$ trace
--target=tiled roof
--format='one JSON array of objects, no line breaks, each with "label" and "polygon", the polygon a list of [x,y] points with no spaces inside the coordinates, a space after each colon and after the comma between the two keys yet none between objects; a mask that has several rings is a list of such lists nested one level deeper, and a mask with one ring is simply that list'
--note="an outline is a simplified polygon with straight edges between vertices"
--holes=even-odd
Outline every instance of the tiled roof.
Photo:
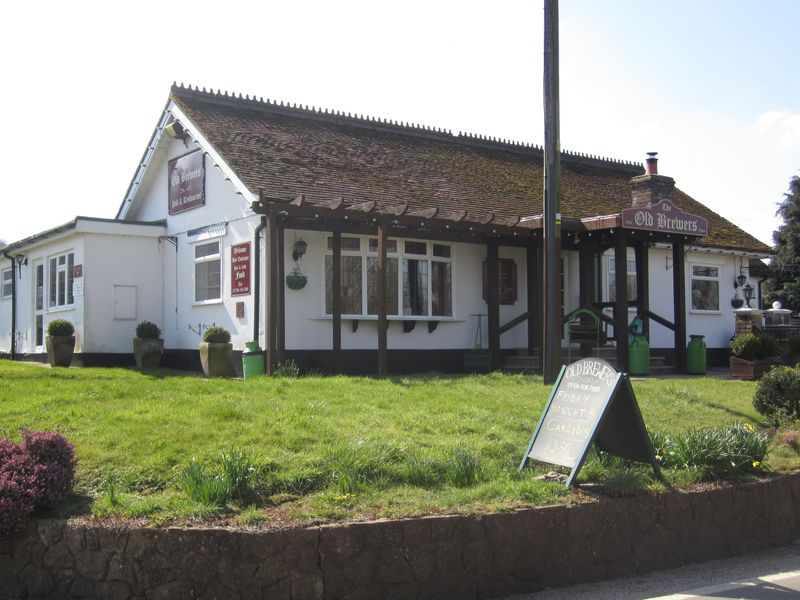
[{"label": "tiled roof", "polygon": [[[171,98],[198,128],[251,191],[289,200],[302,193],[309,202],[329,201],[342,196],[348,204],[375,200],[380,208],[407,204],[410,209],[466,210],[468,218],[492,212],[499,217],[521,217],[542,214],[543,151],[538,147],[460,134],[456,136],[445,131],[311,109],[285,106],[267,101],[173,86]],[[586,217],[618,213],[631,205],[630,179],[645,172],[640,164],[563,152],[561,165],[562,185],[561,212],[566,217]],[[680,208],[707,218],[710,234],[700,241],[700,245],[769,253],[770,248],[676,188],[675,201]]]}]

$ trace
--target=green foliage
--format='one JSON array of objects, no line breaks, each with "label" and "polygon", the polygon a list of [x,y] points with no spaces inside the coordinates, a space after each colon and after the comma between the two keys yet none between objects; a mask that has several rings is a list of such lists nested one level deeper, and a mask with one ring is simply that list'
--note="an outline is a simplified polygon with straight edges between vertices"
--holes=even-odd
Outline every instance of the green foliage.
[{"label": "green foliage", "polygon": [[770,263],[770,276],[764,283],[763,290],[766,302],[771,303],[776,300],[780,300],[784,308],[790,309],[794,312],[800,312],[800,253],[800,177],[795,176],[790,180],[789,189],[779,207],[777,212],[784,222],[773,234],[775,254]]},{"label": "green foliage", "polygon": [[780,348],[778,342],[774,337],[767,335],[758,335],[750,333],[736,336],[732,339],[731,344],[732,354],[737,357],[749,361],[760,360],[774,357],[780,354]]},{"label": "green foliage", "polygon": [[657,451],[657,459],[665,468],[698,470],[704,480],[734,478],[761,470],[768,448],[769,440],[766,434],[755,430],[752,426],[739,423],[723,427],[691,429],[681,434],[667,437]]},{"label": "green foliage", "polygon": [[205,330],[203,337],[204,342],[211,343],[229,343],[231,338],[230,332],[223,327],[214,325]]},{"label": "green foliage", "polygon": [[[92,514],[143,518],[152,524],[183,524],[185,519],[214,518],[224,511],[235,515],[242,506],[255,505],[266,514],[279,510],[281,520],[303,521],[335,508],[332,518],[373,518],[511,510],[520,507],[561,502],[570,496],[562,484],[535,480],[549,466],[517,472],[517,467],[551,389],[539,377],[501,374],[458,376],[435,375],[376,378],[308,375],[298,379],[214,380],[156,370],[145,374],[131,369],[87,368],[59,371],[22,363],[0,360],[0,379],[7,402],[0,401],[0,425],[10,431],[24,427],[67,430],[81,460],[76,467],[77,493],[93,498]],[[756,383],[701,377],[688,379],[649,379],[632,381],[645,422],[654,430],[678,434],[688,427],[717,427],[743,421],[758,425],[763,421],[751,403]],[[212,479],[221,475],[220,448],[245,451],[253,463],[243,500],[234,497],[221,508],[190,499],[180,486],[179,475],[192,455],[205,466],[204,475]],[[481,461],[476,484],[456,488],[444,470],[455,448],[466,448]],[[335,502],[330,499],[342,495],[332,462],[334,451],[351,446],[369,446],[356,450],[350,471],[358,491],[354,498]],[[667,480],[678,486],[700,481],[699,471],[664,469]],[[119,475],[113,506],[102,481],[110,470]],[[800,456],[786,447],[782,468],[798,468]]]},{"label": "green foliage", "polygon": [[300,372],[299,366],[297,364],[293,359],[289,359],[286,361],[278,364],[273,376],[278,377],[288,377],[295,378],[299,376]]},{"label": "green foliage", "polygon": [[157,324],[145,320],[139,323],[136,328],[136,337],[142,339],[159,339],[161,335],[161,331]]},{"label": "green foliage", "polygon": [[47,334],[52,337],[55,336],[72,336],[74,333],[74,326],[69,320],[63,319],[55,319],[50,321],[47,328]]},{"label": "green foliage", "polygon": [[480,459],[476,454],[465,448],[461,447],[457,447],[452,450],[451,455],[445,464],[445,473],[449,482],[456,487],[467,487],[475,485],[478,481],[481,475],[481,464]]},{"label": "green foliage", "polygon": [[800,359],[800,336],[793,336],[789,338],[787,345],[787,358],[792,362],[797,363]]},{"label": "green foliage", "polygon": [[756,410],[767,418],[772,425],[779,425],[786,422],[800,419],[800,367],[792,367],[778,366],[767,372],[758,383],[753,398],[753,404]]},{"label": "green foliage", "polygon": [[390,444],[378,443],[363,439],[359,439],[354,442],[333,448],[328,455],[331,478],[341,494],[355,494],[368,484],[373,484],[385,479],[391,475],[392,471],[391,466],[400,462],[403,453],[396,447]]},{"label": "green foliage", "polygon": [[193,459],[182,469],[178,477],[178,485],[192,501],[207,506],[221,508],[233,499],[242,499],[250,488],[250,476],[254,469],[251,461],[247,453],[241,450],[233,449],[221,453],[218,468],[215,473],[208,473],[203,463]]}]

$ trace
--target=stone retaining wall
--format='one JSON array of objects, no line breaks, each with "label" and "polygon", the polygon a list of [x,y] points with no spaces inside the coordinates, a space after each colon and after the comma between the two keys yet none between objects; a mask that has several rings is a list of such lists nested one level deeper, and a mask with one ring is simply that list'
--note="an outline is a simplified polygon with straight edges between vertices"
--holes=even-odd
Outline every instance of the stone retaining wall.
[{"label": "stone retaining wall", "polygon": [[59,520],[37,520],[11,538],[0,539],[0,598],[79,597],[323,599],[415,598],[492,598],[562,585],[623,576],[756,551],[792,542],[800,536],[800,473],[765,481],[694,493],[670,493],[655,497],[622,498],[569,507],[558,506],[481,516],[455,516],[327,526],[264,533],[201,529],[134,529],[75,525]]}]

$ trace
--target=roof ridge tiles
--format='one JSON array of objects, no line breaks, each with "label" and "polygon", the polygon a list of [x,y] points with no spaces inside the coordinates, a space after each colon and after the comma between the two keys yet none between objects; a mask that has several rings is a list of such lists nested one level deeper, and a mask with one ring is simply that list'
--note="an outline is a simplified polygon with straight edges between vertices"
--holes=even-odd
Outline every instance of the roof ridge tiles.
[{"label": "roof ridge tiles", "polygon": [[[226,91],[202,88],[188,84],[173,82],[171,92],[174,96],[225,105],[238,108],[259,109],[288,116],[311,119],[343,125],[358,126],[420,136],[436,140],[501,150],[528,155],[543,153],[543,147],[533,143],[464,132],[454,135],[451,130],[420,124],[413,124],[334,110],[310,108],[306,105],[275,100],[238,95]],[[598,167],[611,167],[628,171],[634,174],[641,174],[644,170],[641,163],[601,156],[584,154],[574,151],[561,149],[561,158],[570,163]]]}]

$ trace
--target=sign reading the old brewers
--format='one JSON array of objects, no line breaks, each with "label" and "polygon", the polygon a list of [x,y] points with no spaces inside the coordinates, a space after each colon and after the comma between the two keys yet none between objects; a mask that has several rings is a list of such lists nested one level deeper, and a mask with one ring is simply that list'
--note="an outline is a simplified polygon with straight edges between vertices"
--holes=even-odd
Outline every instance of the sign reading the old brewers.
[{"label": "sign reading the old brewers", "polygon": [[250,242],[231,245],[231,296],[249,295],[251,291],[250,279]]},{"label": "sign reading the old brewers", "polygon": [[596,443],[601,450],[630,460],[651,463],[657,478],[660,474],[653,450],[634,393],[627,375],[617,372],[612,365],[599,358],[587,358],[563,367],[553,389],[520,465],[522,471],[529,459],[570,468],[571,472],[567,482],[568,487],[572,485],[591,448],[592,443]]},{"label": "sign reading the old brewers", "polygon": [[168,202],[169,214],[172,215],[204,205],[205,198],[204,193],[205,172],[204,165],[204,154],[202,150],[198,150],[168,161]]},{"label": "sign reading the old brewers", "polygon": [[622,213],[623,227],[628,228],[696,236],[708,236],[708,223],[705,218],[684,211],[669,200],[665,199],[653,205],[624,209]]}]

